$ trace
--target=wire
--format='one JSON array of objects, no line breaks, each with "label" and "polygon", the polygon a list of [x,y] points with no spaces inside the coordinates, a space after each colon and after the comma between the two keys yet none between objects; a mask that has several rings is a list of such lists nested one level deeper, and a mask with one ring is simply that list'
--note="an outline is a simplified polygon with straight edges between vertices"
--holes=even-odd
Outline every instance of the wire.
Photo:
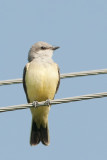
[{"label": "wire", "polygon": [[68,78],[73,77],[71,78],[76,77],[83,76],[96,75],[103,74],[107,74],[107,69],[101,69],[99,70],[95,70],[87,71],[77,72],[64,74],[61,74],[61,79],[66,78]]},{"label": "wire", "polygon": [[[107,74],[107,69],[102,69],[100,70],[95,70],[87,71],[77,72],[71,73],[61,74],[60,77],[62,79],[66,78],[70,78],[82,76],[96,75],[103,74]],[[11,80],[8,80],[0,81],[0,86],[5,85],[15,84],[22,83],[22,79],[15,79]]]},{"label": "wire", "polygon": [[[53,100],[50,101],[50,105],[52,105],[64,103],[72,102],[85,100],[98,98],[107,97],[107,92],[101,92],[103,93],[98,93],[85,95],[73,97],[59,99]],[[25,109],[29,108],[34,107],[33,104],[34,103],[27,103],[29,104],[13,105],[15,106],[2,107],[0,108],[0,112],[12,111],[21,109]],[[46,101],[41,101],[43,102],[38,102],[37,104],[37,108],[38,107],[46,105]]]},{"label": "wire", "polygon": [[0,86],[5,85],[17,84],[22,83],[22,79],[11,79],[13,80],[8,80],[0,81]]}]

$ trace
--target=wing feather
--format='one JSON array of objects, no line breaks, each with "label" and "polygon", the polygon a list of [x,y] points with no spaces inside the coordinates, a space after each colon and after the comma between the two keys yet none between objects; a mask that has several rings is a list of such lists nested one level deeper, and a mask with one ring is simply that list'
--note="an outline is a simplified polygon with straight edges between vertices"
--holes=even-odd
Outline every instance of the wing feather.
[{"label": "wing feather", "polygon": [[26,96],[28,103],[30,103],[27,92],[27,89],[25,79],[26,74],[27,70],[27,64],[24,68],[23,73],[23,86]]},{"label": "wing feather", "polygon": [[57,93],[60,83],[60,70],[57,64],[59,78],[56,89],[56,93]]}]

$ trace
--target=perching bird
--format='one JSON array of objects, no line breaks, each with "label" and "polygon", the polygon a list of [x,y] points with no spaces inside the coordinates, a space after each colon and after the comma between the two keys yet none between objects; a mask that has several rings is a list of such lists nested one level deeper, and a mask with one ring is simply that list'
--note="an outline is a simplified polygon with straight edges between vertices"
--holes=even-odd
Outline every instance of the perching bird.
[{"label": "perching bird", "polygon": [[[59,48],[60,47],[55,47],[45,42],[36,42],[31,48],[28,54],[28,61],[29,61],[26,65],[24,69],[23,76],[23,84],[27,99],[28,103],[31,103],[35,101],[45,101],[50,99],[50,100],[54,99],[55,94],[57,91],[59,86],[60,80],[60,74],[58,65],[52,60],[53,51]],[[48,116],[50,108],[50,106],[40,106],[42,107],[33,108],[35,107],[31,108],[32,118],[31,135],[30,140],[30,144],[33,145],[37,145],[40,141],[45,145],[49,145],[50,141],[49,135],[48,124]]]}]

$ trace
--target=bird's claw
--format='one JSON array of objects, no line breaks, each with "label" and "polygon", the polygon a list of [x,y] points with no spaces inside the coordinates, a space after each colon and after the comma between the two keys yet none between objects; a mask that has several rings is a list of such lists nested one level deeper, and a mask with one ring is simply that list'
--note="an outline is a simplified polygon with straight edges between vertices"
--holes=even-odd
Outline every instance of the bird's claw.
[{"label": "bird's claw", "polygon": [[33,103],[32,103],[35,108],[39,107],[36,105],[38,105],[38,101],[33,101]]},{"label": "bird's claw", "polygon": [[52,100],[48,99],[44,102],[46,103],[44,104],[49,106],[51,103],[51,101]]}]

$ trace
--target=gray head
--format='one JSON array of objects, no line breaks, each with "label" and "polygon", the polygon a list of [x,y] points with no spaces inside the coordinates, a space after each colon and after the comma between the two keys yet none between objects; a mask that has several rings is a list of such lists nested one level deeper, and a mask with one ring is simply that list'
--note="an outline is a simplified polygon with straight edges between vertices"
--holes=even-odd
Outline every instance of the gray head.
[{"label": "gray head", "polygon": [[38,57],[43,58],[47,58],[45,57],[50,58],[51,58],[53,54],[53,51],[59,48],[60,47],[55,47],[45,42],[38,42],[36,43],[31,47],[29,52],[28,55],[28,60],[29,62],[35,59],[36,58],[40,58]]}]

